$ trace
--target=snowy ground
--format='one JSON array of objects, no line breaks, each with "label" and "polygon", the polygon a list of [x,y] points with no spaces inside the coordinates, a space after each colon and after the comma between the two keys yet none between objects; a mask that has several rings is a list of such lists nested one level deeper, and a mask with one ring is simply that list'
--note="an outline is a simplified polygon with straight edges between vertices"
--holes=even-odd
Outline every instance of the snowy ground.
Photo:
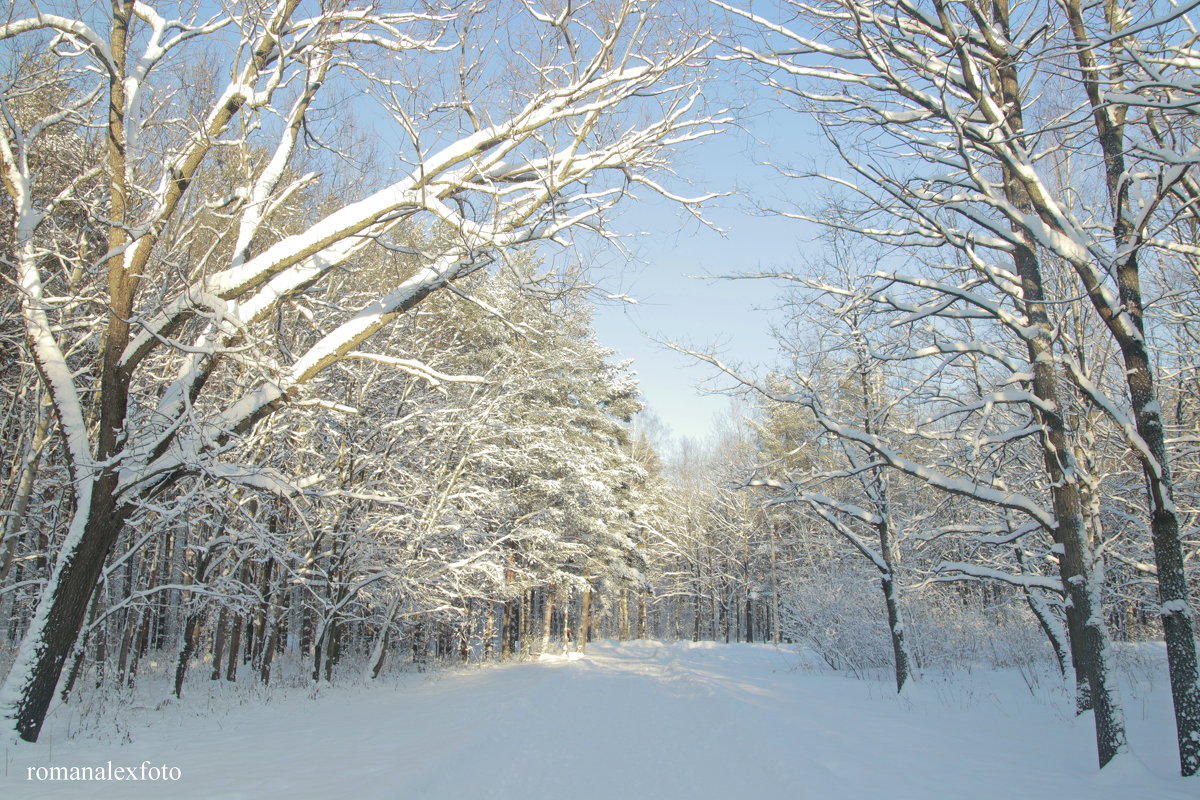
[{"label": "snowy ground", "polygon": [[[268,703],[202,700],[125,711],[130,722],[112,727],[121,744],[86,736],[68,740],[66,727],[81,722],[60,708],[35,746],[7,738],[0,798],[337,798],[529,798],[696,800],[706,798],[912,798],[1195,799],[1198,784],[1177,777],[1165,674],[1152,691],[1143,682],[1125,683],[1125,697],[1135,755],[1101,773],[1095,769],[1090,720],[1076,720],[1066,711],[1062,694],[1044,680],[1032,693],[1019,672],[974,671],[951,680],[928,678],[911,697],[894,698],[886,683],[797,669],[798,655],[768,646],[635,642],[595,644],[586,655],[404,678],[389,685],[327,689],[314,699],[306,691],[277,692]],[[145,761],[179,769],[177,782],[40,782],[27,780],[29,767],[106,765],[138,768]]]}]

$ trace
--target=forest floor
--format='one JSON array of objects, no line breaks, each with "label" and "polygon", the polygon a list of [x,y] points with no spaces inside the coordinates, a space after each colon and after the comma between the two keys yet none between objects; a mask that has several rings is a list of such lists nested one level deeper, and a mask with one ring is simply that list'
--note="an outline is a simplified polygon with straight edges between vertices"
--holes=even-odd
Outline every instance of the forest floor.
[{"label": "forest floor", "polygon": [[[1153,647],[1136,670],[1126,670],[1122,686],[1134,752],[1102,772],[1096,770],[1090,718],[1074,718],[1061,685],[1035,670],[974,670],[941,677],[926,674],[912,692],[897,698],[884,677],[863,680],[802,665],[800,654],[771,646],[643,642],[594,642],[586,656],[544,656],[539,660],[393,677],[383,684],[274,691],[266,698],[237,693],[219,681],[204,699],[198,681],[190,697],[156,705],[133,698],[116,712],[100,714],[58,707],[36,746],[6,738],[0,798],[265,798],[359,800],[370,798],[523,798],[702,800],[706,798],[977,798],[1070,799],[1195,798],[1197,783],[1178,778],[1165,670]],[[178,770],[178,780],[36,781],[40,767],[124,767],[137,775],[146,762]]]}]

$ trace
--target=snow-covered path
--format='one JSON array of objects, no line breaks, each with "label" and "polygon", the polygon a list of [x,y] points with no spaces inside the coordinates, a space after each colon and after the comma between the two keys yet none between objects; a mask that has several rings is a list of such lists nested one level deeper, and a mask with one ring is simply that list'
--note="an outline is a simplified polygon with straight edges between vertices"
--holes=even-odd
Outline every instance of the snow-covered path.
[{"label": "snow-covered path", "polygon": [[[1163,692],[1127,702],[1139,757],[1097,774],[1088,726],[1028,692],[1016,675],[1012,684],[993,674],[983,682],[924,685],[915,700],[893,698],[886,684],[791,670],[797,656],[766,646],[635,642],[597,644],[585,658],[561,658],[414,678],[403,686],[352,687],[327,691],[314,701],[298,693],[264,706],[247,705],[204,717],[169,708],[144,727],[130,728],[132,741],[118,746],[88,739],[8,745],[0,796],[7,798],[339,798],[530,798],[655,798],[877,798],[1195,798],[1196,784],[1175,777],[1171,736]],[[179,782],[68,783],[27,781],[29,766],[138,765],[145,761],[180,768]]]}]

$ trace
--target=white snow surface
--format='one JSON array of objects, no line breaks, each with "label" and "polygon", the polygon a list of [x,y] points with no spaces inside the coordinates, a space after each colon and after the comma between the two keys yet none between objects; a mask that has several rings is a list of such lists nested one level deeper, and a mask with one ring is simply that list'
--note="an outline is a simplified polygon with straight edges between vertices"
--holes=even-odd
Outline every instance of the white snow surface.
[{"label": "white snow surface", "polygon": [[[192,696],[132,715],[117,741],[65,736],[69,707],[58,706],[37,745],[7,739],[0,798],[338,798],[530,798],[693,800],[707,798],[844,798],[1105,799],[1196,798],[1196,782],[1178,777],[1166,676],[1123,686],[1135,752],[1097,771],[1090,718],[1073,718],[1064,692],[1043,680],[1032,693],[1018,671],[975,670],[952,678],[926,678],[913,692],[897,698],[886,680],[861,680],[804,667],[797,652],[764,645],[640,641],[593,643],[586,656],[544,656],[541,660],[403,676],[382,683],[325,688],[314,698],[306,689],[272,691],[269,702],[239,705],[218,691],[205,697],[201,681],[188,684]],[[180,768],[179,782],[40,782],[26,780],[29,766],[137,766],[144,761]]]}]

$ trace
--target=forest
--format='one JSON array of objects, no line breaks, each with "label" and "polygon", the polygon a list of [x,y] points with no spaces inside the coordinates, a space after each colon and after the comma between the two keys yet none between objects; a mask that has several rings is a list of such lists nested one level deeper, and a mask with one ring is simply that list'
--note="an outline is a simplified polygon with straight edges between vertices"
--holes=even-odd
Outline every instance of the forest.
[{"label": "forest", "polygon": [[[1200,2],[1092,0],[623,0],[35,2],[13,0],[0,25],[0,459],[0,709],[12,736],[35,743],[53,706],[157,693],[184,702],[208,683],[371,686],[382,674],[585,652],[598,639],[765,643],[807,651],[825,669],[859,678],[884,674],[901,695],[934,671],[1045,666],[1066,685],[1102,768],[1131,747],[1119,683],[1121,653],[1136,643],[1163,642],[1180,775],[1200,773],[1200,683],[1195,625],[1200,569]],[[635,369],[595,334],[596,263],[629,254],[619,215],[653,195],[704,225],[707,206],[736,189],[707,180],[700,147],[750,123],[765,105],[792,130],[793,152],[760,153],[788,188],[787,198],[741,197],[747,213],[778,215],[817,235],[794,264],[730,264],[724,279],[767,282],[779,299],[774,352],[757,364],[730,363],[719,352],[676,343],[737,403],[708,442],[671,439],[668,409],[644,407]]]}]

